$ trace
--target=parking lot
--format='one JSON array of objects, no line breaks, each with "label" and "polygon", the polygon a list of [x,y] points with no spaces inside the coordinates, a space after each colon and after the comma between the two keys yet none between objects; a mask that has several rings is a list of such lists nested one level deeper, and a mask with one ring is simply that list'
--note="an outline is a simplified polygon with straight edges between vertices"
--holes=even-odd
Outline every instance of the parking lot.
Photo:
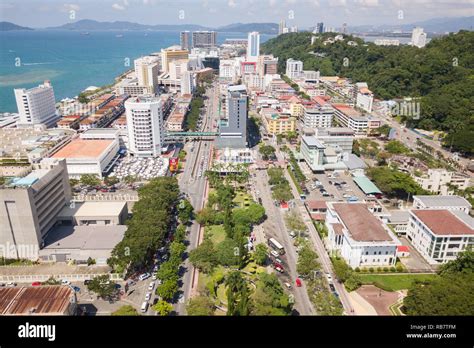
[{"label": "parking lot", "polygon": [[156,177],[165,176],[167,173],[169,165],[169,159],[161,157],[155,158],[138,158],[130,157],[122,159],[113,169],[110,175],[116,177],[121,181],[127,177],[135,177],[141,180],[149,180]]}]

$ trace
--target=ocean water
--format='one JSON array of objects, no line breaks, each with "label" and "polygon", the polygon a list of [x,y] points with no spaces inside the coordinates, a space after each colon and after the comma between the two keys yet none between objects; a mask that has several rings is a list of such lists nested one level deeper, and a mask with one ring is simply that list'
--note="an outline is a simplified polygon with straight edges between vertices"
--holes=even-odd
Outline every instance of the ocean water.
[{"label": "ocean water", "polygon": [[[99,86],[112,83],[115,77],[133,67],[133,60],[142,55],[160,51],[163,48],[179,44],[179,32],[175,31],[91,31],[88,36],[76,31],[37,30],[33,31],[18,31],[0,32],[0,112],[17,112],[13,88],[31,88],[41,83],[45,80],[51,80],[57,101],[67,97],[73,97],[89,86]],[[218,43],[224,42],[226,38],[247,38],[247,33],[218,33]],[[261,35],[261,43],[269,39],[273,35]]]}]

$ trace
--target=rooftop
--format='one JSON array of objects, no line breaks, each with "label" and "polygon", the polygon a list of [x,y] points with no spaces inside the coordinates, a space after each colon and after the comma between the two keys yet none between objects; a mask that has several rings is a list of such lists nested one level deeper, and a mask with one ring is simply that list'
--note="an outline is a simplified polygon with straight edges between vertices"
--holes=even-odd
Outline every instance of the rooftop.
[{"label": "rooftop", "polygon": [[57,152],[51,157],[55,158],[97,158],[112,144],[113,140],[93,140],[75,139],[68,144]]},{"label": "rooftop", "polygon": [[444,207],[448,206],[453,207],[466,207],[471,208],[471,204],[464,198],[459,196],[451,195],[444,196],[426,195],[418,195],[413,197],[420,200],[426,207]]},{"label": "rooftop", "polygon": [[474,235],[474,219],[466,214],[458,211],[457,214],[447,210],[412,210],[411,213],[417,217],[422,222],[436,235]]},{"label": "rooftop", "polygon": [[0,315],[58,315],[62,315],[67,309],[70,303],[71,296],[74,296],[74,290],[68,286],[41,286],[37,287],[22,287],[0,288]]},{"label": "rooftop", "polygon": [[394,240],[383,226],[382,222],[378,219],[367,209],[367,205],[362,203],[334,203],[333,207],[336,212],[347,229],[352,238],[356,241],[363,242],[381,242],[385,241],[390,242],[394,241]]},{"label": "rooftop", "polygon": [[354,154],[349,154],[348,157],[347,161],[344,161],[344,163],[347,167],[350,170],[359,169],[363,169],[367,168],[367,166],[364,161]]},{"label": "rooftop", "polygon": [[382,193],[378,188],[370,179],[365,176],[358,176],[360,177],[355,177],[353,178],[354,182],[358,185],[365,194],[380,194]]},{"label": "rooftop", "polygon": [[322,143],[318,141],[316,137],[312,136],[303,136],[302,138],[305,143],[309,146],[313,146],[317,147],[324,150],[325,146],[321,144]]},{"label": "rooftop", "polygon": [[326,210],[327,208],[326,202],[321,200],[307,200],[305,203],[306,206],[311,210],[318,210],[322,209]]},{"label": "rooftop", "polygon": [[79,216],[80,217],[91,217],[114,216],[118,216],[122,211],[124,207],[128,203],[124,202],[105,202],[93,202],[75,203],[74,208],[72,208],[69,206],[65,206],[58,215],[58,218],[63,217]]},{"label": "rooftop", "polygon": [[112,249],[123,239],[127,226],[123,225],[110,225],[106,226],[58,226],[53,228],[48,234],[45,241],[45,247],[42,249],[69,249],[92,250],[104,250]]}]

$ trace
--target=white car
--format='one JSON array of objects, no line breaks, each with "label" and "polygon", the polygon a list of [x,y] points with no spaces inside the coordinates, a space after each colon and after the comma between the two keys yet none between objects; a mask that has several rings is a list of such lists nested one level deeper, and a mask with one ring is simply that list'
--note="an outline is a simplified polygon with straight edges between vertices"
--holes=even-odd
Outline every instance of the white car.
[{"label": "white car", "polygon": [[279,253],[274,250],[272,250],[270,251],[271,255],[273,255],[276,259],[279,255]]},{"label": "white car", "polygon": [[296,233],[293,231],[292,231],[288,234],[292,237],[290,238],[296,238]]},{"label": "white car", "polygon": [[332,278],[331,274],[327,272],[326,275],[327,279],[329,283],[332,283]]},{"label": "white car", "polygon": [[154,282],[150,282],[148,289],[150,291],[152,291],[153,290],[155,286],[155,282],[153,281]]},{"label": "white car", "polygon": [[62,280],[61,283],[63,285],[69,285],[72,283],[70,281],[66,280]]},{"label": "white car", "polygon": [[155,272],[152,276],[152,280],[155,281],[157,278],[157,276]]},{"label": "white car", "polygon": [[285,281],[285,286],[289,289],[293,288],[292,287],[290,283],[286,282]]},{"label": "white car", "polygon": [[145,301],[149,301],[151,298],[151,292],[147,292],[145,296]]},{"label": "white car", "polygon": [[149,273],[145,273],[139,276],[139,280],[142,281],[150,277],[151,275]]}]

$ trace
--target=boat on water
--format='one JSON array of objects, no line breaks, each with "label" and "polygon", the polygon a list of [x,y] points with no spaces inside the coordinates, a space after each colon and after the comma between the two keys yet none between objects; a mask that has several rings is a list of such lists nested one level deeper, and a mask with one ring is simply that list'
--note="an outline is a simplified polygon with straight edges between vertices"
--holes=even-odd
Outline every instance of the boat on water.
[{"label": "boat on water", "polygon": [[81,33],[81,35],[90,35],[90,33],[88,32],[85,32]]},{"label": "boat on water", "polygon": [[121,38],[124,36],[121,34],[117,34],[116,36],[117,38]]}]

